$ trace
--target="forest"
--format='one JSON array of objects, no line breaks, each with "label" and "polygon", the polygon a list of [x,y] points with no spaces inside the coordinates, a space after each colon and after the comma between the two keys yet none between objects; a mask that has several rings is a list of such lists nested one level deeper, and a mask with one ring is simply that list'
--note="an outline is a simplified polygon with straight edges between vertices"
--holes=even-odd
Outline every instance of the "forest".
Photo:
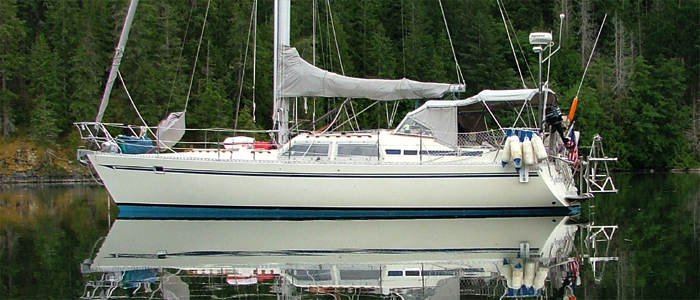
[{"label": "forest", "polygon": [[[575,122],[582,133],[581,146],[589,144],[594,133],[602,134],[607,154],[620,158],[615,167],[621,170],[657,170],[698,168],[700,158],[698,111],[700,80],[700,0],[292,0],[291,43],[307,61],[333,72],[364,78],[402,78],[458,84],[463,73],[467,97],[486,89],[536,87],[537,63],[527,39],[530,31],[551,31],[558,42],[561,14],[565,15],[561,28],[561,50],[552,58],[549,86],[558,93],[562,110],[568,111],[575,94],[579,99]],[[273,0],[169,0],[140,2],[120,68],[121,78],[116,81],[103,122],[141,124],[136,108],[147,124],[155,125],[170,112],[187,109],[187,128],[271,129],[272,91]],[[2,140],[31,139],[43,147],[78,147],[80,138],[73,122],[95,120],[129,0],[4,0],[0,2],[0,123]],[[373,106],[356,119],[360,128],[391,128],[420,101],[407,100]],[[294,99],[293,104],[299,119],[314,119],[343,105],[345,99]],[[367,99],[357,99],[348,110],[360,111],[373,103]],[[309,126],[322,127],[324,122]]]}]

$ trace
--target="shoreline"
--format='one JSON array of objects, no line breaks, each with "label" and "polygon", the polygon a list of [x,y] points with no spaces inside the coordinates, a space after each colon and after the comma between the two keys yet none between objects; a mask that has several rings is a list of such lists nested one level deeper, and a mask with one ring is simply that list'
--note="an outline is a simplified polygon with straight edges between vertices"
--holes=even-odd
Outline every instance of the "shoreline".
[{"label": "shoreline", "polygon": [[37,177],[22,175],[0,175],[0,183],[7,185],[40,185],[45,184],[58,185],[91,184],[99,184],[93,177],[89,176],[55,176],[37,176]]}]

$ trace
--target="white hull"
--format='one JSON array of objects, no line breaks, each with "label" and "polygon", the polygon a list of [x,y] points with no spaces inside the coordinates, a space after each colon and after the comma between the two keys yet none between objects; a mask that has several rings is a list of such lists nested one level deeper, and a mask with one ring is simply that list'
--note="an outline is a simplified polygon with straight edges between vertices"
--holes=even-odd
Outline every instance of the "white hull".
[{"label": "white hull", "polygon": [[[173,220],[137,220],[119,219],[115,222],[94,261],[93,270],[114,270],[125,267],[210,268],[236,267],[261,268],[276,268],[302,265],[339,264],[435,263],[440,262],[467,265],[475,264],[500,265],[504,258],[515,259],[523,242],[529,245],[529,255],[545,264],[569,255],[560,251],[561,241],[572,239],[577,226],[566,224],[568,217],[531,217],[526,218],[442,219],[408,220],[324,220],[302,221],[249,221]],[[156,258],[157,252],[166,253],[161,259]]]},{"label": "white hull", "polygon": [[561,208],[570,205],[564,197],[576,191],[559,178],[549,176],[557,173],[545,163],[532,168],[528,182],[520,182],[518,175],[512,166],[502,167],[499,162],[478,161],[413,163],[375,162],[355,163],[351,162],[217,159],[194,158],[175,155],[127,155],[98,152],[88,153],[89,159],[108,189],[115,202],[121,207],[128,205],[249,209],[281,208],[286,209],[422,209],[544,209]]},{"label": "white hull", "polygon": [[567,259],[577,226],[567,224],[569,217],[391,220],[229,221],[194,220],[116,220],[90,267],[88,272],[120,272],[139,269],[166,270],[189,276],[211,276],[271,274],[285,279],[274,283],[310,289],[361,288],[370,293],[404,293],[411,289],[435,288],[442,285],[444,280],[454,280],[453,292],[459,289],[459,278],[481,278],[480,284],[501,288],[504,268],[503,261],[530,256],[529,260],[543,266],[552,266]]}]

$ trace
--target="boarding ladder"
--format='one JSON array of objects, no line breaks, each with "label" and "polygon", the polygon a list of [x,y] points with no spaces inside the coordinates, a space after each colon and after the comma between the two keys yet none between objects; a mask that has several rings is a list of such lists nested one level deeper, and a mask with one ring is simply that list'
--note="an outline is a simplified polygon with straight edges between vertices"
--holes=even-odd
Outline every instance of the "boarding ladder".
[{"label": "boarding ladder", "polygon": [[[583,259],[591,265],[594,279],[596,283],[600,283],[603,277],[605,268],[605,263],[611,261],[617,261],[619,257],[610,256],[610,245],[615,233],[618,229],[618,225],[596,225],[594,221],[594,203],[589,201],[589,222],[582,226],[581,236],[582,248],[584,252]],[[606,193],[617,193],[618,189],[615,186],[610,173],[610,165],[618,160],[616,157],[610,157],[606,156],[602,144],[602,137],[598,134],[594,135],[589,154],[584,161],[584,168],[581,173],[581,186],[587,194]]]},{"label": "boarding ladder", "polygon": [[617,161],[616,157],[610,157],[606,156],[602,145],[602,137],[598,134],[594,135],[589,154],[584,161],[584,169],[581,175],[582,189],[585,185],[585,193],[617,193],[617,189],[610,175],[609,164]]}]

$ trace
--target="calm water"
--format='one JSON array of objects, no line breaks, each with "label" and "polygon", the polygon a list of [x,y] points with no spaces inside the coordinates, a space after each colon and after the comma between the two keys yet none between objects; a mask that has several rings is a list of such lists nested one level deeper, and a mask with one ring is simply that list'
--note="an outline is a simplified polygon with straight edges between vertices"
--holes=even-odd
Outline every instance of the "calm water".
[{"label": "calm water", "polygon": [[[182,221],[116,220],[117,211],[112,204],[110,215],[106,191],[99,187],[81,186],[63,187],[4,187],[0,204],[0,299],[78,299],[85,294],[86,282],[99,283],[103,273],[82,274],[81,263],[87,258],[102,266],[158,266],[173,273],[179,272],[173,266],[220,265],[224,261],[234,265],[256,265],[259,272],[280,272],[273,267],[282,262],[294,262],[296,285],[320,285],[331,278],[329,272],[345,272],[342,278],[352,278],[354,286],[368,285],[366,278],[372,273],[404,261],[426,262],[403,266],[404,271],[438,275],[450,275],[450,261],[488,257],[489,251],[495,249],[510,251],[505,241],[511,234],[532,241],[546,240],[563,218],[543,218],[513,219],[496,221],[485,219],[347,221],[290,222],[286,221]],[[619,224],[610,249],[610,256],[619,256],[620,261],[606,264],[596,272],[603,280],[595,284],[590,266],[581,263],[582,284],[575,290],[579,299],[700,299],[700,206],[700,174],[618,174],[615,179],[620,193],[596,197],[590,218],[598,225]],[[246,280],[256,280],[243,276],[228,278],[239,285],[228,284],[225,276],[196,276],[197,272],[213,271],[193,268],[174,277],[160,278],[172,285],[166,290],[177,294],[184,280],[192,299],[237,297],[250,298],[276,298],[276,292],[289,287],[275,285],[260,276],[260,284],[244,285]],[[157,285],[149,286],[143,284],[130,287],[136,297],[163,297]],[[121,285],[113,290],[103,289],[105,293],[123,297],[129,295],[128,286]],[[437,289],[421,295],[406,294],[405,298],[446,297]],[[472,282],[486,292],[498,289],[493,282]],[[354,266],[348,270],[322,269],[326,265],[336,264]],[[307,298],[333,298],[315,289]],[[354,289],[343,296],[365,298],[359,289]],[[165,244],[168,250],[167,259],[157,257]],[[583,250],[577,241],[573,254],[583,255]],[[467,272],[487,272],[487,269],[471,268]],[[149,276],[148,270],[131,276]],[[421,285],[436,285],[422,278]],[[490,230],[484,233],[475,232],[474,228]],[[385,280],[384,287],[391,287],[393,283]]]}]

